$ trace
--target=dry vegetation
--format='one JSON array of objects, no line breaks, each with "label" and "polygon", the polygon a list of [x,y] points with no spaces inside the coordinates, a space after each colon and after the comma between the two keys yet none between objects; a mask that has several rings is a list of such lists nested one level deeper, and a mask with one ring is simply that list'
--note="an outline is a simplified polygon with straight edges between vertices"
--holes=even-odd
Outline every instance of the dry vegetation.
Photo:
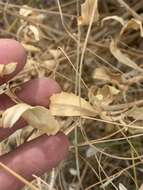
[{"label": "dry vegetation", "polygon": [[[67,107],[63,106],[65,99],[61,100],[61,112],[55,109],[53,115],[57,115],[59,123],[63,126],[63,130],[68,134],[71,144],[69,157],[60,166],[41,178],[37,178],[33,184],[40,190],[53,189],[57,190],[62,189],[74,190],[83,189],[88,190],[92,189],[121,190],[129,190],[140,189],[143,182],[143,169],[142,165],[143,153],[143,140],[142,136],[143,132],[143,86],[142,82],[143,78],[143,33],[142,29],[143,15],[143,0],[97,0],[99,1],[86,0],[87,5],[90,1],[91,5],[88,7],[90,11],[86,13],[86,8],[81,10],[81,5],[86,1],[82,0],[21,0],[11,0],[7,1],[0,1],[0,37],[10,37],[15,38],[21,42],[27,50],[28,54],[28,60],[25,68],[11,83],[12,87],[36,77],[47,76],[53,78],[58,81],[64,91],[76,95],[62,94],[66,96],[70,95]],[[32,129],[29,127],[16,133],[6,140],[1,145],[1,150],[4,152],[11,149],[27,140]],[[87,101],[82,109],[82,103],[85,99]],[[77,101],[78,96],[84,99]],[[31,189],[27,185],[24,190]],[[28,138],[33,138],[35,134]],[[25,5],[29,7],[23,7]]]}]

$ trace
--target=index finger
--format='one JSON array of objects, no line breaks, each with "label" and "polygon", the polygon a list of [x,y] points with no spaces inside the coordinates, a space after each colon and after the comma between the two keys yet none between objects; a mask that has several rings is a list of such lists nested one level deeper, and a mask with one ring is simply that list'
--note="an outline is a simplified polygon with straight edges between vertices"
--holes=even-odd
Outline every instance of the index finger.
[{"label": "index finger", "polygon": [[13,70],[10,74],[6,74],[2,76],[0,76],[0,85],[6,82],[16,75],[24,66],[26,62],[26,52],[23,46],[17,41],[13,39],[0,39],[0,65],[6,65],[12,63],[16,63],[16,67],[14,71]]}]

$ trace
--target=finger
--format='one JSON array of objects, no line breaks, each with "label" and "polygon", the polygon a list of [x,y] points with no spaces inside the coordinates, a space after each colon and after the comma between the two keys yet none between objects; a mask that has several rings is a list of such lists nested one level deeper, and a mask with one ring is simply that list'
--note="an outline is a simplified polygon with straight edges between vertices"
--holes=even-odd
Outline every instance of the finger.
[{"label": "finger", "polygon": [[[5,165],[28,180],[30,181],[33,179],[31,174],[35,174],[36,176],[40,176],[54,167],[57,166],[58,163],[65,158],[68,152],[69,143],[67,138],[63,133],[59,133],[55,136],[50,136],[44,135],[38,138],[19,147],[12,152],[9,153],[5,155],[0,158],[0,162],[4,163]],[[18,190],[23,187],[24,184],[13,176],[3,169],[1,167],[0,172],[0,190],[8,190],[12,187],[12,190]]]},{"label": "finger", "polygon": [[0,39],[0,64],[6,65],[7,64],[14,62],[18,63],[17,64],[15,71],[7,75],[5,75],[2,77],[0,77],[0,85],[9,80],[19,72],[24,66],[26,62],[26,52],[22,45],[20,43],[13,39]]},{"label": "finger", "polygon": [[[33,105],[39,105],[47,107],[49,103],[49,97],[53,94],[57,93],[61,91],[61,89],[57,82],[51,79],[44,77],[43,78],[35,79],[34,79],[23,84],[21,86],[20,90],[16,91],[16,94],[20,100],[21,99],[24,102]],[[4,140],[6,138],[18,129],[22,128],[22,127],[26,126],[26,122],[21,118],[12,128],[8,128],[4,129],[5,128],[0,128],[0,141]],[[3,94],[4,95],[0,95],[0,110],[4,110],[14,105],[15,104],[8,96]]]},{"label": "finger", "polygon": [[15,125],[11,128],[2,128],[1,126],[0,131],[0,142],[7,138],[8,137],[15,132],[15,131],[24,127],[28,124],[27,123],[24,119],[21,118],[21,119],[17,121]]},{"label": "finger", "polygon": [[52,95],[61,91],[61,89],[58,83],[55,81],[46,77],[41,77],[43,78],[37,78],[27,82],[21,85],[21,90],[17,91],[16,92],[16,96],[17,94],[18,98],[24,102],[34,106],[37,105],[43,106],[47,107],[49,103],[49,97]]}]

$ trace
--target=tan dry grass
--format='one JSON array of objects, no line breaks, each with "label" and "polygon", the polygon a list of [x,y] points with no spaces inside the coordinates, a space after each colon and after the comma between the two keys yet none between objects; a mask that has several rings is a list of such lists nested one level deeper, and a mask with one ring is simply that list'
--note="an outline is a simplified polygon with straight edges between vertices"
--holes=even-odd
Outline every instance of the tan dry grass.
[{"label": "tan dry grass", "polygon": [[[106,17],[116,15],[127,21],[132,18],[143,21],[142,12],[143,0],[134,0],[130,1],[116,0],[98,1],[100,17],[98,22],[93,22],[92,16],[89,25],[85,26],[77,26],[77,17],[80,16],[80,6],[84,1],[73,0],[69,1],[64,0],[50,1],[45,6],[41,1],[29,0],[17,1],[0,2],[0,16],[1,20],[0,37],[13,37],[25,44],[31,46],[26,46],[28,53],[28,61],[25,68],[11,83],[12,86],[16,86],[34,77],[47,76],[57,80],[65,92],[72,92],[94,103],[89,97],[90,88],[97,89],[101,88],[107,85],[111,85],[120,90],[119,96],[115,97],[110,104],[104,107],[103,111],[106,111],[107,115],[101,114],[97,117],[67,118],[61,119],[61,123],[65,126],[71,143],[70,153],[68,158],[60,167],[48,174],[46,174],[41,179],[36,177],[34,184],[37,188],[42,190],[49,189],[99,189],[107,189],[105,190],[119,189],[119,183],[123,184],[128,189],[138,189],[143,182],[141,177],[143,171],[142,164],[143,152],[142,147],[143,143],[142,132],[142,121],[137,121],[133,118],[126,117],[127,111],[135,105],[140,106],[143,104],[142,97],[143,92],[142,85],[142,72],[137,71],[132,68],[122,64],[111,54],[109,47],[111,39],[118,36],[122,26],[115,20],[108,20],[101,27],[101,20]],[[143,52],[143,41],[138,30],[130,30],[125,32],[118,42],[119,49],[126,54],[137,64],[139,68],[142,68]],[[113,82],[93,79],[93,71],[97,68],[104,67],[108,68],[113,76],[115,72],[121,75],[126,80],[126,84],[117,80]],[[10,150],[11,145],[15,146],[23,142],[32,129],[25,129],[18,135],[14,135],[4,142],[1,146],[2,151]],[[34,25],[39,33],[40,41],[35,41],[34,37],[29,32],[27,36],[25,27],[29,25]],[[33,12],[33,17],[23,17],[18,13],[24,4],[28,5]],[[61,52],[60,56],[56,58],[51,53],[51,49],[57,50],[58,48]],[[44,20],[35,20],[35,16],[41,14],[44,16]],[[31,188],[27,186],[25,190]],[[21,30],[18,29],[23,26]]]}]

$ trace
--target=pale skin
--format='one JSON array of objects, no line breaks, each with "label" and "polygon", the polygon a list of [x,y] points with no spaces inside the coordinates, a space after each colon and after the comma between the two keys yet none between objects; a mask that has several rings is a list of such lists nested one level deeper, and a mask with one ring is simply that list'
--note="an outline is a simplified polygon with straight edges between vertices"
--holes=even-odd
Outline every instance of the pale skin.
[{"label": "pale skin", "polygon": [[[0,155],[0,162],[4,164],[12,170],[23,177],[30,182],[33,178],[32,175],[40,176],[55,167],[66,157],[68,152],[69,144],[67,137],[61,132],[60,132],[53,136],[43,135],[37,138],[18,147],[14,150],[4,155]],[[33,79],[21,85],[20,90],[16,91],[16,94],[20,100],[32,105],[39,105],[43,106],[48,107],[49,102],[49,98],[52,94],[57,93],[61,91],[61,89],[57,82],[51,79],[45,77],[38,79]],[[9,39],[0,39],[0,64],[7,64],[11,62],[16,62],[18,63],[17,67],[15,71],[9,75],[4,76],[0,78],[0,85],[8,81],[18,73],[22,69],[26,62],[26,54],[24,49],[17,41]],[[20,190],[25,184],[19,180],[14,176],[1,167],[0,170],[0,190],[10,190],[8,189],[16,190]],[[26,124],[25,120],[20,119],[13,128],[9,128],[5,129],[1,126],[0,131],[0,141],[5,139],[17,130],[24,127]],[[9,97],[3,94],[4,95],[0,95],[0,109],[3,110],[15,104]]]}]

